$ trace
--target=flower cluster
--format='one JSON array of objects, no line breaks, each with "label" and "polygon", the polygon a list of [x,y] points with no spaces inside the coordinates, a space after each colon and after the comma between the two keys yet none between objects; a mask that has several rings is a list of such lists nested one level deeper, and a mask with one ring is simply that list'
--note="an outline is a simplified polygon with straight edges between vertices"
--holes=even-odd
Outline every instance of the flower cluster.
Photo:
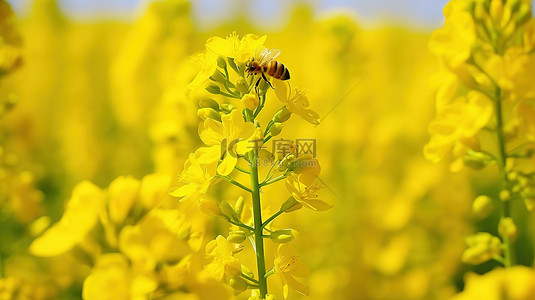
[{"label": "flower cluster", "polygon": [[201,219],[186,220],[186,214],[177,208],[174,199],[166,195],[172,178],[166,175],[151,174],[146,176],[140,181],[130,177],[117,177],[105,191],[86,180],[75,187],[61,219],[49,228],[30,245],[29,250],[34,255],[44,257],[53,257],[73,255],[78,258],[77,264],[91,267],[89,273],[84,276],[83,291],[83,299],[146,299],[149,295],[172,294],[181,295],[184,289],[197,293],[208,285],[213,285],[209,278],[197,277],[194,254],[203,242],[205,229]]},{"label": "flower cluster", "polygon": [[[495,197],[480,195],[473,201],[473,215],[479,219],[486,219],[495,207],[499,207],[500,217],[496,228],[500,238],[489,233],[481,232],[466,238],[468,246],[462,257],[463,263],[480,264],[493,259],[507,267],[515,266],[517,252],[514,246],[518,236],[528,229],[520,227],[520,215],[514,213],[519,209],[533,210],[533,196],[531,192],[535,183],[533,175],[533,127],[532,108],[535,102],[535,89],[528,79],[533,77],[535,57],[533,41],[535,37],[535,22],[531,14],[531,2],[521,0],[490,0],[486,1],[464,0],[451,0],[444,9],[446,20],[444,27],[434,32],[429,45],[432,52],[439,58],[441,69],[434,81],[438,89],[436,101],[437,115],[428,128],[432,137],[424,149],[425,156],[435,163],[449,158],[452,162],[449,169],[459,171],[465,167],[477,170],[492,166],[497,166],[500,183]],[[464,295],[472,295],[470,283]],[[489,291],[480,291],[479,298]],[[489,280],[494,275],[488,274]]]},{"label": "flower cluster", "polygon": [[[293,277],[305,277],[306,269],[295,253],[290,251],[288,243],[294,239],[297,233],[294,229],[276,227],[273,221],[281,215],[305,207],[317,211],[326,210],[332,206],[319,199],[320,183],[317,178],[320,168],[318,161],[310,156],[296,157],[295,148],[281,158],[270,152],[262,145],[281,133],[284,123],[294,114],[315,125],[319,124],[319,115],[310,109],[304,90],[290,91],[288,82],[274,78],[269,82],[259,74],[255,76],[247,73],[245,65],[248,60],[259,59],[255,56],[263,48],[266,37],[259,37],[249,34],[240,38],[234,33],[226,38],[212,37],[206,42],[206,51],[195,58],[201,65],[200,71],[188,86],[190,100],[198,103],[199,137],[205,145],[189,155],[179,179],[181,184],[169,194],[179,198],[184,207],[196,203],[206,213],[222,217],[232,225],[228,237],[220,236],[206,245],[206,254],[210,261],[205,270],[216,279],[226,281],[238,294],[248,289],[258,290],[251,299],[269,299],[267,280],[273,273],[280,277],[284,296],[288,298],[289,286],[303,294],[308,294],[308,288]],[[240,196],[236,202],[224,197],[209,198],[209,188],[222,181],[234,185],[252,196],[248,200]],[[284,180],[288,188],[288,198],[267,218],[262,218],[277,203],[264,194],[261,198],[262,191],[271,185]],[[247,247],[249,239],[257,258],[257,273],[253,273],[241,262],[237,255]],[[264,118],[264,107],[278,106],[276,102],[267,100],[271,85],[282,105],[263,127],[261,123]],[[264,239],[280,245],[271,270],[266,268]],[[266,160],[270,162],[263,181],[259,181],[260,160]],[[244,174],[249,177],[250,185],[240,182],[239,176]]]}]

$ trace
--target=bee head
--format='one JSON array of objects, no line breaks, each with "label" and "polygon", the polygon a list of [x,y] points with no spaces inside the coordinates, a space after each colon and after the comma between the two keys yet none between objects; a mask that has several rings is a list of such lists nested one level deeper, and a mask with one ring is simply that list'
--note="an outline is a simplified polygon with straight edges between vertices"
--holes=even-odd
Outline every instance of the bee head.
[{"label": "bee head", "polygon": [[251,60],[246,61],[245,65],[246,71],[251,72],[255,70],[255,67],[253,61],[255,59],[251,59]]}]

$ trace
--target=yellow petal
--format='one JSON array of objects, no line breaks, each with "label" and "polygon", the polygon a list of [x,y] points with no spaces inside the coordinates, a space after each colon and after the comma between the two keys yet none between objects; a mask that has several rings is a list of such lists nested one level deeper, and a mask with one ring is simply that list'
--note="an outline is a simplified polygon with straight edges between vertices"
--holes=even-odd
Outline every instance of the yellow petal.
[{"label": "yellow petal", "polygon": [[286,82],[279,80],[273,80],[272,84],[274,88],[276,95],[281,102],[287,103],[288,101],[289,96],[288,94],[289,92],[288,85]]},{"label": "yellow petal", "polygon": [[332,206],[326,203],[321,200],[317,199],[307,199],[304,201],[300,201],[303,205],[314,210],[321,211],[327,210],[333,207]]},{"label": "yellow petal", "polygon": [[220,143],[224,136],[223,133],[223,123],[219,122],[212,119],[207,119],[199,125],[199,135],[201,139],[206,145],[210,146],[220,144]]},{"label": "yellow petal", "polygon": [[202,147],[198,149],[195,153],[196,157],[200,164],[210,164],[219,161],[222,152],[221,145],[213,145],[215,146],[207,147]]},{"label": "yellow petal", "polygon": [[69,250],[75,245],[80,242],[95,225],[98,219],[99,213],[104,206],[105,200],[105,196],[102,190],[88,181],[80,182],[74,189],[72,196],[60,221],[47,230],[44,234],[35,240],[30,247],[30,252],[38,256],[44,256],[46,257],[59,255]]},{"label": "yellow petal", "polygon": [[140,181],[135,179],[131,177],[120,176],[111,183],[109,187],[109,214],[112,221],[117,224],[122,223],[128,214],[131,208],[134,204],[137,198],[140,186]]},{"label": "yellow petal", "polygon": [[218,167],[217,170],[218,173],[224,176],[229,175],[233,170],[236,165],[237,161],[237,158],[235,154],[227,153],[227,154]]}]

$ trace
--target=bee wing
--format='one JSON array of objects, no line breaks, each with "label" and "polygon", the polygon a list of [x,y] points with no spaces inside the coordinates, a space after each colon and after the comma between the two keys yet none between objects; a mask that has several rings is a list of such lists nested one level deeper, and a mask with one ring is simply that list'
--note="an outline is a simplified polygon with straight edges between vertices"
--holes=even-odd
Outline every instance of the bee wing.
[{"label": "bee wing", "polygon": [[260,54],[258,61],[259,65],[262,66],[273,60],[280,54],[280,50],[278,49],[274,49],[268,50],[265,48],[263,48]]}]

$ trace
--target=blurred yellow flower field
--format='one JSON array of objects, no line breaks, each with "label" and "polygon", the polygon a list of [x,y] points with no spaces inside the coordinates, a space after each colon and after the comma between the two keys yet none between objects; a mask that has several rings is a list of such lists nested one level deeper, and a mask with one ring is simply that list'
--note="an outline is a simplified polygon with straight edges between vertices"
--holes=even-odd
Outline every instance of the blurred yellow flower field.
[{"label": "blurred yellow flower field", "polygon": [[26,14],[14,14],[15,1],[0,1],[0,253],[0,299],[86,299],[90,300],[121,299],[203,300],[218,299],[415,299],[534,299],[535,173],[535,23],[528,0],[450,0],[443,9],[444,25],[426,30],[394,23],[368,25],[353,14],[340,11],[319,16],[310,2],[290,2],[278,27],[261,26],[240,14],[209,28],[200,25],[193,9],[198,3],[182,0],[151,1],[132,21],[115,18],[79,19],[63,11],[61,0],[29,0]]}]

